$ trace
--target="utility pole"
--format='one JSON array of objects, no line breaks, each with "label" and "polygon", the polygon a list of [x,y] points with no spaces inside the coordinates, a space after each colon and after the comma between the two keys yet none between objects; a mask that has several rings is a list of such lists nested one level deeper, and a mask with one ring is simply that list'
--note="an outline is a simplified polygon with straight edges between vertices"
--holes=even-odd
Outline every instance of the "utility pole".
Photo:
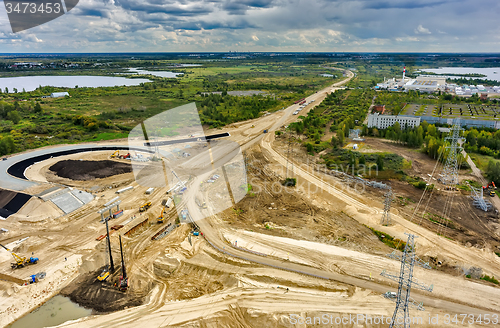
[{"label": "utility pole", "polygon": [[[384,269],[381,275],[394,281],[398,282],[398,292],[395,300],[396,306],[389,328],[409,328],[410,326],[411,319],[409,315],[409,306],[421,311],[425,310],[422,303],[418,304],[410,297],[410,293],[412,286],[426,291],[432,292],[433,288],[433,284],[429,287],[419,282],[413,278],[413,269],[415,264],[419,265],[427,269],[431,269],[428,263],[425,263],[416,257],[414,239],[418,237],[412,234],[404,233],[409,236],[403,252],[400,256],[394,252],[387,256],[401,262],[400,274],[398,276],[386,273]],[[385,294],[385,298],[395,299],[389,295],[391,294]]]},{"label": "utility pole", "polygon": [[450,146],[446,147],[447,152],[447,156],[445,164],[443,168],[442,175],[442,183],[447,186],[456,185],[459,183],[458,176],[458,161],[459,151],[463,150],[458,144],[458,140],[460,137],[460,131],[462,130],[460,126],[460,118],[457,118],[450,132],[450,136],[445,139],[450,140]]},{"label": "utility pole", "polygon": [[393,195],[392,188],[391,188],[385,193],[384,206],[384,210],[381,221],[381,225],[387,226],[391,224],[391,219],[390,212]]}]

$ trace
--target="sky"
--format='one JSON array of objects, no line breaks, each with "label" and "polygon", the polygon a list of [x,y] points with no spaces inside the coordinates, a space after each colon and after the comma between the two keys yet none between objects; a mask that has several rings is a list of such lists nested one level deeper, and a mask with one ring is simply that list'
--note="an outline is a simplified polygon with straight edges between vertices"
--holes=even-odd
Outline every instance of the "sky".
[{"label": "sky", "polygon": [[63,16],[39,26],[17,33],[12,33],[4,4],[0,4],[0,53],[17,52],[201,52],[246,51],[372,52],[500,52],[500,0],[250,0],[80,0],[77,6]]}]

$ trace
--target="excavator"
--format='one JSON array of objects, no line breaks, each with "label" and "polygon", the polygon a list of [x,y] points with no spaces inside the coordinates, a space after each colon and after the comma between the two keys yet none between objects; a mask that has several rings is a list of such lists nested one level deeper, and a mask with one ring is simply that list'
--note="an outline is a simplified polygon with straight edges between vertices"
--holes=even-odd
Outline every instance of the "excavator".
[{"label": "excavator", "polygon": [[125,292],[128,288],[129,286],[128,277],[126,273],[125,263],[124,262],[123,249],[122,245],[121,234],[119,237],[120,245],[122,273],[122,276],[120,277],[119,284],[119,290]]},{"label": "excavator", "polygon": [[489,196],[493,197],[495,196],[495,192],[494,190],[498,189],[497,188],[494,182],[493,181],[487,184],[487,185],[482,187],[484,192],[485,191],[488,190]]},{"label": "excavator", "polygon": [[161,211],[160,215],[157,219],[157,223],[161,223],[160,224],[164,222],[165,217],[164,217],[166,206],[164,206]]},{"label": "excavator", "polygon": [[119,157],[119,150],[117,150],[109,157],[111,158],[115,158]]},{"label": "excavator", "polygon": [[23,267],[28,264],[35,264],[37,263],[39,259],[35,257],[31,257],[28,259],[25,257],[21,257],[3,245],[1,243],[0,246],[11,253],[14,258],[16,262],[11,264],[12,269],[22,268]]}]

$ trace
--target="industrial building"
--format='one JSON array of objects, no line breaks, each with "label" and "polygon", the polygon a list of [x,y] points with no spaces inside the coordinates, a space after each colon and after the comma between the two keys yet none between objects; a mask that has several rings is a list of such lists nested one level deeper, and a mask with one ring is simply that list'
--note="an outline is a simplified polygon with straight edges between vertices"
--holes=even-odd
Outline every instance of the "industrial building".
[{"label": "industrial building", "polygon": [[400,124],[401,128],[408,127],[415,127],[419,126],[421,121],[420,117],[411,116],[395,115],[381,115],[377,113],[368,115],[368,127],[375,127],[379,129],[385,129],[393,125],[397,122]]},{"label": "industrial building", "polygon": [[55,93],[51,93],[50,97],[53,98],[57,98],[62,97],[69,96],[69,93],[67,92],[53,92]]}]

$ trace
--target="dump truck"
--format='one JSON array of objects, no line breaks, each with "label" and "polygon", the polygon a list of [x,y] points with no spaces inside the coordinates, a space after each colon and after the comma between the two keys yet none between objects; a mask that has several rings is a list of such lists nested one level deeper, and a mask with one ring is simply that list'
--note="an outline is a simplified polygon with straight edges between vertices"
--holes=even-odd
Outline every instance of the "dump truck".
[{"label": "dump truck", "polygon": [[152,205],[151,202],[148,202],[146,203],[140,207],[139,211],[142,212],[147,211],[151,206]]}]

